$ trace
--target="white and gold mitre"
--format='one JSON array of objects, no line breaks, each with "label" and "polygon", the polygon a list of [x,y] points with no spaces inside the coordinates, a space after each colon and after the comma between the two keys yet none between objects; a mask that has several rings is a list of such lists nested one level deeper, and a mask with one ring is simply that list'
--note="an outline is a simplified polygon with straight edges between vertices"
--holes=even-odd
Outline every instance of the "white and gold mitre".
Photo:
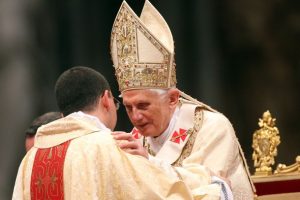
[{"label": "white and gold mitre", "polygon": [[177,86],[176,85],[176,76],[174,56],[174,44],[171,32],[166,22],[160,14],[148,0],[146,0],[140,17],[139,18],[124,0],[122,4],[113,25],[111,36],[111,54],[119,87],[120,93],[126,90],[135,89],[158,88],[165,89]]}]

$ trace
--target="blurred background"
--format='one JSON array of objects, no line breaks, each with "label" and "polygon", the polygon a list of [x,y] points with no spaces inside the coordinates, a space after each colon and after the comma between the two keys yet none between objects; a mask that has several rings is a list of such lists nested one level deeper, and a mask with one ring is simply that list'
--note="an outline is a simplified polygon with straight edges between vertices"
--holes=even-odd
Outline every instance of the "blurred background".
[{"label": "blurred background", "polygon": [[[300,1],[284,0],[263,1],[258,0],[233,1],[229,0],[152,0],[151,2],[159,11],[170,26],[175,42],[178,88],[197,99],[208,104],[226,115],[232,123],[245,154],[252,173],[253,173],[252,148],[252,133],[259,128],[257,124],[263,112],[267,110],[277,119],[276,124],[280,132],[281,138],[276,162],[291,164],[295,162],[295,157],[300,154],[300,124],[298,120],[300,109]],[[34,118],[46,112],[57,110],[53,89],[56,80],[63,71],[73,66],[81,65],[91,67],[104,74],[112,85],[112,89],[115,96],[119,94],[109,53],[110,32],[114,19],[123,0],[64,0],[0,0],[0,120],[0,199],[10,199],[18,167],[25,153],[24,144],[25,136],[24,132]],[[118,110],[119,118],[116,130],[132,130],[124,108]],[[134,10],[140,15],[144,0],[127,0]]]}]

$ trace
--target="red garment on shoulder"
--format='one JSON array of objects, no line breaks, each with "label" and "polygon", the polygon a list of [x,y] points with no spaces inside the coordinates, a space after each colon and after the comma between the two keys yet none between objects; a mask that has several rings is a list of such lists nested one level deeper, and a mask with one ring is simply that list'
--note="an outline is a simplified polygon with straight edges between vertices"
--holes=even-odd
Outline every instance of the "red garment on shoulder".
[{"label": "red garment on shoulder", "polygon": [[43,200],[47,199],[56,200],[64,200],[63,173],[65,156],[70,143],[70,140],[57,146],[49,148],[42,149],[38,149],[35,158],[32,171],[31,180],[30,191],[32,200]]}]

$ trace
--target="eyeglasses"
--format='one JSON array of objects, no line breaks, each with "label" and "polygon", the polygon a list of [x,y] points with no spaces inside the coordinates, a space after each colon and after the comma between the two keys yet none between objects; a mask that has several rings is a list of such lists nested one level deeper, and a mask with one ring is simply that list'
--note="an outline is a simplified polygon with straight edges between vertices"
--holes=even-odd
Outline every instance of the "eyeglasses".
[{"label": "eyeglasses", "polygon": [[117,99],[114,97],[113,96],[114,103],[116,107],[116,111],[117,110],[120,108],[121,102]]}]

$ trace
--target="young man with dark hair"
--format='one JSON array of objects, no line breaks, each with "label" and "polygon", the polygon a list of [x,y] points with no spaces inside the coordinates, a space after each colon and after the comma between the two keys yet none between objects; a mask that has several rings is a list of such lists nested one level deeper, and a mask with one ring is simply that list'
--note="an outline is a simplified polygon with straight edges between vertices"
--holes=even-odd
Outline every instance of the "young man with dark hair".
[{"label": "young man with dark hair", "polygon": [[[73,67],[62,74],[56,82],[55,91],[58,106],[64,117],[39,128],[35,140],[35,145],[25,156],[19,168],[13,195],[13,199],[108,199],[132,199],[182,199],[186,200],[194,198],[186,185],[177,178],[169,178],[166,174],[143,157],[127,154],[118,147],[111,134],[116,124],[117,116],[116,112],[117,108],[108,83],[102,75],[94,70],[86,67]],[[205,197],[212,199],[219,199],[218,193],[221,189],[216,185],[209,185],[205,178],[207,175],[203,169],[202,183],[204,191],[207,187],[219,191],[216,193],[199,191],[199,198]]]},{"label": "young man with dark hair", "polygon": [[90,111],[95,107],[98,102],[100,96],[107,90],[109,95],[111,95],[110,91],[110,87],[104,76],[99,73],[96,73],[93,69],[89,68],[81,67],[75,67],[63,73],[57,81],[55,87],[55,91],[57,102],[59,108],[63,114],[65,116],[79,110]]}]

